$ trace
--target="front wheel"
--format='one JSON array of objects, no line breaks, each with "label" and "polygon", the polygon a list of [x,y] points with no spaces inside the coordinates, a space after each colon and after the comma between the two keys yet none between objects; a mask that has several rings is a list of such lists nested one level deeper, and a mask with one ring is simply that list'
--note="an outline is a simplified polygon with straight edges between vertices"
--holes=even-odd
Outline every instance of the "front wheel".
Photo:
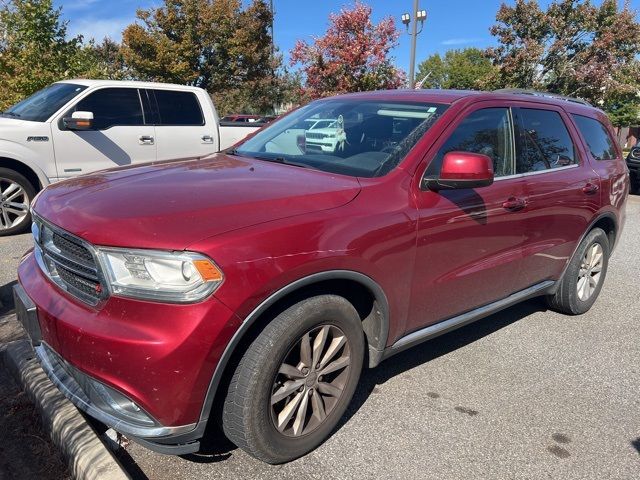
[{"label": "front wheel", "polygon": [[606,276],[610,251],[609,239],[604,231],[599,228],[594,228],[582,241],[571,260],[555,294],[546,298],[551,308],[560,312],[572,315],[578,315],[587,312],[595,302],[602,288]]},{"label": "front wheel", "polygon": [[29,228],[31,223],[30,206],[35,194],[35,189],[27,179],[22,175],[12,170],[4,168],[0,168],[0,236],[5,236],[24,232]]},{"label": "front wheel", "polygon": [[274,464],[290,461],[311,451],[323,442],[336,426],[344,413],[356,389],[364,357],[364,336],[358,312],[345,298],[332,295],[322,295],[299,302],[278,315],[251,344],[240,361],[231,379],[223,408],[222,424],[225,435],[235,444],[256,458]]}]

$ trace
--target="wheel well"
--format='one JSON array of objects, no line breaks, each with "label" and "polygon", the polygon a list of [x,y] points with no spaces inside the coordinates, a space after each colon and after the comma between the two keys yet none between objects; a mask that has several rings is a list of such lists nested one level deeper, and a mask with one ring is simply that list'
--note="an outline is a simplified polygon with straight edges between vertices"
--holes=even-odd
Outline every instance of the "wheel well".
[{"label": "wheel well", "polygon": [[[344,297],[355,307],[362,322],[363,331],[370,349],[381,350],[385,347],[387,333],[385,324],[386,306],[380,305],[381,302],[369,288],[356,280],[348,279],[330,279],[303,286],[288,293],[267,308],[251,325],[244,334],[225,365],[222,377],[214,394],[213,405],[210,418],[214,418],[221,411],[220,402],[224,400],[234,369],[238,364],[242,355],[268,324],[278,315],[294,304],[311,297],[319,295],[332,294]],[[364,364],[369,364],[366,357]]]},{"label": "wheel well", "polygon": [[39,179],[37,174],[29,167],[23,163],[9,158],[2,157],[0,160],[0,166],[10,169],[20,174],[26,178],[31,184],[37,192],[42,189],[42,186]]},{"label": "wheel well", "polygon": [[311,297],[320,295],[331,294],[340,296],[346,299],[354,306],[361,320],[364,333],[368,344],[374,348],[379,349],[385,348],[382,342],[386,342],[386,333],[383,329],[383,316],[382,309],[372,291],[364,285],[354,280],[348,279],[333,279],[316,282],[312,284],[303,286],[285,295],[264,311],[245,333],[243,341],[236,350],[241,350],[240,346],[245,346],[256,338],[268,323],[272,321],[279,314],[294,304]]},{"label": "wheel well", "polygon": [[607,235],[611,249],[614,246],[616,238],[616,223],[612,218],[608,216],[604,216],[598,220],[593,224],[592,228],[599,228],[603,230]]}]

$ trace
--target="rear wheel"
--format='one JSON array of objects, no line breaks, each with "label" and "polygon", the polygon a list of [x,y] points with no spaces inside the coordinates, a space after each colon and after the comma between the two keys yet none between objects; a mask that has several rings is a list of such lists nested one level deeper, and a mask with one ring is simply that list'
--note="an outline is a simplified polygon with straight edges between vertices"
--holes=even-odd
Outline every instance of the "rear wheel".
[{"label": "rear wheel", "polygon": [[632,174],[631,177],[630,190],[632,194],[640,194],[640,174]]},{"label": "rear wheel", "polygon": [[299,302],[277,316],[251,344],[240,361],[231,379],[223,408],[222,426],[226,436],[239,447],[260,460],[274,464],[286,462],[302,456],[320,445],[331,433],[344,413],[355,391],[361,370],[364,356],[364,337],[360,319],[354,307],[342,297],[331,295],[322,295]]},{"label": "rear wheel", "polygon": [[610,249],[609,240],[605,232],[599,228],[594,228],[582,241],[569,264],[555,295],[547,297],[550,307],[560,312],[573,315],[577,315],[587,312],[595,302],[602,288],[606,275]]},{"label": "rear wheel", "polygon": [[31,217],[29,209],[32,201],[35,196],[35,189],[25,177],[15,171],[3,168],[0,168],[0,236],[5,236],[24,232],[30,227],[31,221]]}]

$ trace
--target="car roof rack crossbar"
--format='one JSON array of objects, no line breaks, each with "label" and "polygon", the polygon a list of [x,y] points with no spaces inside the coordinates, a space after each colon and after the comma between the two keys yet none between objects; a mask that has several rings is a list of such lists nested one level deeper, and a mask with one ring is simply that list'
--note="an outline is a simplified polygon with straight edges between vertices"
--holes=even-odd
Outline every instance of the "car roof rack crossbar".
[{"label": "car roof rack crossbar", "polygon": [[525,95],[537,96],[542,97],[553,98],[558,99],[591,107],[592,105],[588,102],[584,100],[552,93],[526,89],[516,88],[506,88],[494,90],[494,93],[503,93]]}]

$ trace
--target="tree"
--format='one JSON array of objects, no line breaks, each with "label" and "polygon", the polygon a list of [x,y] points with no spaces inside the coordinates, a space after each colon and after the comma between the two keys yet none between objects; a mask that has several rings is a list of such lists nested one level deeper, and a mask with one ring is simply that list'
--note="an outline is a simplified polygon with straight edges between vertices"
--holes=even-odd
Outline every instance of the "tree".
[{"label": "tree", "polygon": [[640,26],[628,0],[618,9],[617,0],[603,0],[600,6],[596,6],[589,0],[555,0],[544,12],[535,0],[516,0],[514,6],[502,4],[496,18],[498,23],[492,27],[491,33],[498,38],[499,46],[488,50],[488,55],[501,67],[496,81],[502,86],[538,89],[583,98],[599,105],[611,104],[611,98],[633,93],[634,86],[618,74],[634,62],[640,48]]},{"label": "tree", "polygon": [[438,54],[434,54],[418,65],[417,81],[423,81],[422,88],[463,89],[482,89],[487,87],[496,72],[496,68],[486,56],[484,51],[476,48],[468,48],[463,50],[450,50],[445,53],[444,58]]},{"label": "tree", "polygon": [[124,61],[134,76],[143,79],[194,85],[205,89],[216,96],[223,112],[235,109],[246,109],[250,107],[263,111],[273,105],[276,73],[280,60],[272,55],[270,28],[272,17],[270,9],[264,0],[254,0],[245,8],[240,0],[165,0],[162,6],[145,10],[138,10],[137,14],[140,24],[135,23],[125,29],[123,35],[122,53]]},{"label": "tree", "polygon": [[399,35],[392,17],[387,17],[375,26],[371,20],[372,8],[357,0],[352,8],[343,8],[339,14],[331,14],[329,18],[329,28],[323,37],[314,37],[313,43],[309,44],[303,40],[298,40],[291,52],[291,65],[301,65],[305,80],[305,95],[315,98],[348,92],[399,88],[404,82],[404,73],[393,66],[390,50],[396,46]]},{"label": "tree", "polygon": [[13,0],[4,3],[0,10],[0,109],[4,109],[49,84],[62,79],[80,76],[88,67],[88,58],[83,51],[81,35],[67,39],[67,22],[60,20],[61,8],[53,9],[52,0]]},{"label": "tree", "polygon": [[618,140],[623,143],[621,136],[623,127],[629,127],[640,126],[640,61],[634,61],[631,65],[615,73],[617,80],[626,85],[630,85],[628,89],[607,95],[602,107],[607,113],[612,123],[617,130],[618,134]]},{"label": "tree", "polygon": [[105,38],[101,43],[97,44],[92,40],[83,48],[82,53],[85,58],[86,70],[83,76],[87,78],[93,78],[115,80],[124,80],[132,78],[125,63],[119,44],[109,38]]}]

